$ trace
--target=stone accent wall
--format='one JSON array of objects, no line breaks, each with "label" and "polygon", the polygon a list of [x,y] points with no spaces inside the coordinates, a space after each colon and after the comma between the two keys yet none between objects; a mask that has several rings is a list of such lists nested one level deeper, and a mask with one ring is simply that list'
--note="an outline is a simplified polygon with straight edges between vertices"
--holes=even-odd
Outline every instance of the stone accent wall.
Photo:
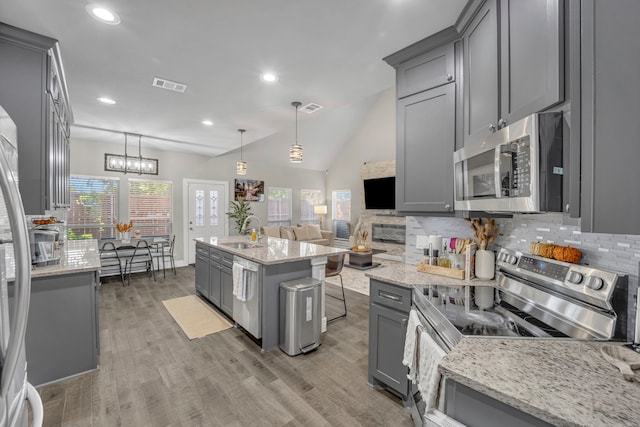
[{"label": "stone accent wall", "polygon": [[[364,203],[364,187],[363,183],[364,179],[371,179],[395,176],[396,170],[396,165],[395,160],[390,160],[363,164],[360,169],[361,177],[361,197],[360,204],[362,213],[359,220],[359,229],[368,231],[369,235],[367,241],[372,248],[384,250],[391,255],[403,256],[405,249],[405,245],[385,242],[371,242],[372,229],[371,223],[406,225],[405,217],[397,217],[394,210],[366,210]],[[356,223],[351,233],[355,232]]]}]

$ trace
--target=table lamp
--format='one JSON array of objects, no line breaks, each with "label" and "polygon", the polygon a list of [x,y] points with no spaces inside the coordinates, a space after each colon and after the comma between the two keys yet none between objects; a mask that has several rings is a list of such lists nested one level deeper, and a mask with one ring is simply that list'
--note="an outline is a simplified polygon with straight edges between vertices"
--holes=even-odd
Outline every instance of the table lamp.
[{"label": "table lamp", "polygon": [[320,228],[322,228],[322,217],[327,214],[327,205],[315,205],[314,208],[314,214],[319,215],[319,220]]}]

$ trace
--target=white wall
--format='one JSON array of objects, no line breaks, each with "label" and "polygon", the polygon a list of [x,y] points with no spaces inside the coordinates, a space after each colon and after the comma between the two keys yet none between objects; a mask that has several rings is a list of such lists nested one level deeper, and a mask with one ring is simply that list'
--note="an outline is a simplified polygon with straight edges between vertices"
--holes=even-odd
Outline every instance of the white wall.
[{"label": "white wall", "polygon": [[355,133],[335,158],[327,173],[327,201],[329,208],[327,219],[331,219],[331,191],[351,189],[352,203],[352,224],[356,223],[361,213],[361,201],[362,183],[360,167],[363,163],[391,160],[395,160],[396,132],[396,102],[395,87],[380,93]]},{"label": "white wall", "polygon": [[[229,201],[233,198],[232,186],[236,177],[235,168],[239,155],[234,153],[217,157],[209,157],[175,152],[159,151],[143,148],[142,153],[144,157],[159,158],[159,176],[143,175],[145,179],[155,179],[173,182],[174,196],[173,204],[174,230],[176,237],[175,257],[178,262],[184,260],[183,235],[186,229],[183,214],[183,204],[186,198],[182,193],[183,179],[194,179],[224,181],[229,181]],[[300,204],[299,197],[301,189],[316,189],[325,192],[325,172],[307,170],[289,167],[273,167],[266,161],[252,161],[246,158],[248,165],[248,173],[244,178],[265,181],[265,188],[278,187],[291,188],[293,192],[293,223],[298,223],[300,216]],[[108,176],[121,178],[121,211],[128,211],[126,177],[138,177],[138,175],[117,173],[104,171],[104,153],[124,153],[124,147],[119,145],[96,144],[94,142],[72,139],[71,144],[71,175]],[[264,225],[267,221],[267,202],[262,203],[252,203],[252,212],[260,218]],[[233,227],[231,223],[229,229],[233,235]],[[122,217],[121,221],[129,220]]]}]

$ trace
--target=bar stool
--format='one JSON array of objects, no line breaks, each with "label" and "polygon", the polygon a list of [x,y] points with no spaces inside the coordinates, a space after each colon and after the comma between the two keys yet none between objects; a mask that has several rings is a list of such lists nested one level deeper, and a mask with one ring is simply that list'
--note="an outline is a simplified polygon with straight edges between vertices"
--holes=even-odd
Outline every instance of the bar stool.
[{"label": "bar stool", "polygon": [[338,319],[347,316],[347,311],[346,300],[344,290],[343,280],[341,274],[344,264],[344,259],[345,253],[340,253],[342,254],[332,255],[327,257],[327,263],[325,266],[325,278],[339,276],[340,280],[342,294],[342,298],[327,293],[326,295],[330,297],[334,298],[343,302],[344,308],[344,313],[335,317],[328,319],[327,322],[330,322]]}]

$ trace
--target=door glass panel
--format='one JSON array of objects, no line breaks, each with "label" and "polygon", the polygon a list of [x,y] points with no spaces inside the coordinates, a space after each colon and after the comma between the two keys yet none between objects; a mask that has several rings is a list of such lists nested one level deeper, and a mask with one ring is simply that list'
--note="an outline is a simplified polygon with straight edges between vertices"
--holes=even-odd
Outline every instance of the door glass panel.
[{"label": "door glass panel", "polygon": [[204,226],[204,190],[196,190],[195,195],[195,226]]},{"label": "door glass panel", "polygon": [[210,225],[213,226],[217,226],[219,218],[218,217],[218,191],[214,190],[211,190],[209,195],[210,201]]}]

